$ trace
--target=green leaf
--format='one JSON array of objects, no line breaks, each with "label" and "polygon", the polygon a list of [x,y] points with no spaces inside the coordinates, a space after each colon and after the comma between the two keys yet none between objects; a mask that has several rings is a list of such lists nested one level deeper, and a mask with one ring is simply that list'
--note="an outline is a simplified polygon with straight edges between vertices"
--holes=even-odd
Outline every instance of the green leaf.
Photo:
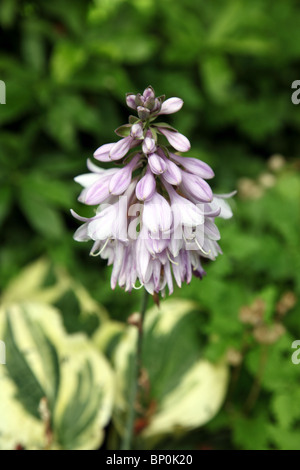
[{"label": "green leaf", "polygon": [[18,4],[17,0],[9,0],[11,1],[1,2],[0,7],[0,22],[3,27],[10,27],[13,23],[15,19],[18,9]]},{"label": "green leaf", "polygon": [[140,119],[138,117],[131,115],[130,114],[129,119],[130,124],[134,124],[140,121]]},{"label": "green leaf", "polygon": [[62,218],[59,212],[54,209],[44,200],[36,194],[30,192],[25,189],[22,191],[22,195],[20,199],[20,203],[23,211],[29,222],[35,230],[46,238],[54,239],[58,239],[64,234],[64,226]]},{"label": "green leaf", "polygon": [[300,412],[299,405],[300,393],[297,388],[289,387],[287,385],[286,389],[279,393],[274,395],[271,406],[274,414],[279,424],[282,429],[290,429],[295,422],[300,419]]},{"label": "green leaf", "polygon": [[11,189],[7,186],[3,185],[0,189],[0,225],[2,224],[6,217],[10,209],[12,200],[12,194]]},{"label": "green leaf", "polygon": [[40,172],[33,172],[24,178],[22,182],[22,186],[24,191],[34,193],[34,197],[39,198],[47,202],[56,206],[65,208],[69,209],[74,202],[74,192],[72,189],[72,183],[65,183],[57,179],[52,179],[48,176]]},{"label": "green leaf", "polygon": [[118,136],[122,137],[125,137],[130,135],[131,126],[130,124],[126,124],[121,126],[116,129],[115,128],[115,132]]},{"label": "green leaf", "polygon": [[39,381],[25,357],[23,350],[18,346],[12,324],[15,320],[15,310],[11,309],[6,312],[7,318],[7,322],[6,329],[4,333],[4,342],[6,346],[6,350],[7,372],[12,381],[14,382],[17,388],[17,392],[15,398],[24,406],[25,410],[36,418],[39,418],[38,406],[41,400],[46,394]]},{"label": "green leaf", "polygon": [[234,441],[238,449],[249,450],[269,450],[270,446],[269,444],[270,440],[268,434],[268,421],[266,413],[259,413],[258,415],[252,418],[247,418],[243,416],[236,416],[232,424],[233,426]]},{"label": "green leaf", "polygon": [[231,88],[233,84],[233,74],[231,69],[227,61],[223,56],[219,55],[210,55],[210,56],[201,61],[200,69],[203,79],[205,88],[210,96],[215,102],[219,103],[226,102],[230,96]]},{"label": "green leaf", "polygon": [[177,132],[177,130],[173,127],[167,123],[163,122],[155,122],[152,126],[165,128],[172,131]]},{"label": "green leaf", "polygon": [[69,42],[63,41],[65,42],[58,42],[55,48],[51,58],[51,70],[54,80],[60,83],[67,82],[85,62],[86,58],[83,48],[76,44]]},{"label": "green leaf", "polygon": [[[0,337],[4,338],[7,352],[7,365],[0,369],[1,396],[0,405],[1,418],[0,427],[0,447],[5,446],[6,449],[14,449],[19,442],[27,449],[51,447],[49,449],[97,449],[101,444],[104,437],[104,428],[111,416],[113,396],[113,376],[109,365],[104,357],[93,346],[84,334],[68,336],[63,327],[59,312],[52,307],[37,303],[26,303],[15,305],[0,312]],[[45,400],[50,420],[48,425],[40,411],[41,399]],[[50,424],[52,439],[47,442],[45,432]]]},{"label": "green leaf", "polygon": [[65,270],[60,267],[54,266],[45,258],[41,258],[23,269],[9,284],[3,293],[1,299],[2,306],[9,306],[14,303],[19,302],[36,302],[55,305],[63,310],[65,323],[69,332],[79,331],[77,330],[84,328],[92,322],[97,327],[107,319],[107,314],[104,308],[91,298],[86,289],[72,278]]}]

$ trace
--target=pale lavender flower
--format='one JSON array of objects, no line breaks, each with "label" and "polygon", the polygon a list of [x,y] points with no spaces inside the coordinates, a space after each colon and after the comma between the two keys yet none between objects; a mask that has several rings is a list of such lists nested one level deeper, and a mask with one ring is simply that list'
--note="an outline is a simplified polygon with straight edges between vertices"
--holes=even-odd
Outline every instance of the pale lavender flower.
[{"label": "pale lavender flower", "polygon": [[183,152],[190,150],[191,146],[189,141],[184,135],[179,133],[178,131],[169,129],[159,126],[157,128],[159,132],[165,136],[172,147],[178,151]]},{"label": "pale lavender flower", "polygon": [[111,179],[118,171],[118,169],[110,169],[108,170],[104,170],[100,173],[101,172],[82,175],[75,178],[75,181],[82,185],[85,189],[81,193],[78,199],[81,202],[88,205],[94,205],[99,204],[103,202],[108,198],[110,194],[109,189],[109,184]]},{"label": "pale lavender flower", "polygon": [[177,163],[181,165],[190,173],[205,179],[210,179],[214,177],[214,173],[210,166],[200,160],[195,158],[183,157],[170,152],[170,158]]},{"label": "pale lavender flower", "polygon": [[126,100],[127,106],[133,109],[136,109],[135,96],[134,94],[128,93],[126,96]]},{"label": "pale lavender flower", "polygon": [[120,140],[112,146],[109,152],[109,156],[111,160],[119,160],[125,156],[128,152],[132,145],[134,141],[134,137],[128,136]]},{"label": "pale lavender flower", "polygon": [[211,189],[208,183],[202,178],[196,175],[182,171],[181,173],[182,177],[182,181],[180,187],[184,194],[191,200],[198,202],[210,202],[213,198],[213,194]]},{"label": "pale lavender flower", "polygon": [[137,167],[137,165],[140,159],[140,155],[138,154],[133,157],[133,159],[126,166],[114,173],[110,180],[109,185],[109,192],[114,195],[120,195],[124,193],[129,186],[131,182],[132,177],[132,173]]},{"label": "pale lavender flower", "polygon": [[131,126],[130,134],[131,136],[132,137],[136,139],[142,139],[143,137],[143,126],[141,122],[137,123],[136,123]]},{"label": "pale lavender flower", "polygon": [[151,199],[156,189],[156,182],[153,174],[150,168],[148,166],[146,173],[139,181],[136,186],[136,197],[141,201],[147,201]]},{"label": "pale lavender flower", "polygon": [[155,98],[155,93],[152,87],[150,86],[146,88],[143,93],[144,104],[147,105],[148,102],[149,104],[149,100],[154,100]]},{"label": "pale lavender flower", "polygon": [[110,156],[109,155],[110,151],[115,144],[116,143],[108,143],[110,144],[105,144],[99,147],[94,153],[94,158],[102,162],[110,162],[111,160]]},{"label": "pale lavender flower", "polygon": [[147,155],[150,154],[154,153],[156,149],[156,145],[155,141],[152,137],[148,136],[147,135],[143,141],[142,147],[143,153]]},{"label": "pale lavender flower", "polygon": [[158,115],[165,114],[172,114],[177,112],[182,108],[183,104],[183,100],[179,98],[175,97],[171,98],[167,99],[169,100],[164,101],[158,114]]},{"label": "pale lavender flower", "polygon": [[159,193],[155,193],[150,201],[146,201],[144,204],[143,218],[142,220],[145,227],[155,236],[159,231],[164,232],[170,229],[172,221],[172,215],[170,206],[166,199],[161,195]]},{"label": "pale lavender flower", "polygon": [[162,180],[167,183],[178,186],[181,183],[182,179],[182,173],[179,167],[173,162],[167,158],[166,157],[161,151],[160,153],[161,157],[165,163],[166,168],[162,175]]},{"label": "pale lavender flower", "polygon": [[177,223],[189,227],[196,227],[200,225],[204,224],[204,213],[196,205],[185,198],[179,195],[171,185],[166,182],[164,185],[168,192],[170,198],[172,211],[173,213],[174,221],[173,225],[176,229]]},{"label": "pale lavender flower", "polygon": [[166,171],[167,167],[166,163],[163,158],[162,158],[157,154],[154,153],[148,156],[148,164],[153,174],[158,175],[163,173]]},{"label": "pale lavender flower", "polygon": [[[118,285],[127,291],[144,286],[147,291],[152,294],[160,292],[164,296],[167,288],[171,294],[174,288],[174,280],[179,287],[185,282],[190,282],[193,274],[200,279],[206,274],[201,264],[204,258],[215,259],[222,251],[218,244],[220,233],[215,223],[217,217],[228,218],[232,216],[232,211],[225,199],[235,194],[223,195],[214,195],[209,185],[205,180],[213,178],[213,170],[205,163],[197,159],[178,155],[174,151],[187,152],[191,147],[188,139],[166,123],[153,123],[155,117],[162,114],[171,114],[180,110],[183,104],[182,99],[174,97],[166,100],[164,96],[156,97],[152,87],[147,87],[142,94],[126,94],[126,102],[129,107],[137,111],[138,117],[131,116],[129,123],[122,126],[115,131],[122,138],[117,142],[103,145],[94,152],[94,159],[103,162],[118,161],[122,166],[109,169],[101,169],[89,160],[87,165],[90,172],[76,177],[75,181],[84,186],[78,201],[88,205],[98,205],[95,215],[90,218],[81,217],[72,211],[73,216],[84,224],[74,234],[76,241],[94,241],[90,254],[107,260],[108,265],[112,265],[111,285],[113,289]],[[163,141],[165,136],[170,145],[165,147]]]}]

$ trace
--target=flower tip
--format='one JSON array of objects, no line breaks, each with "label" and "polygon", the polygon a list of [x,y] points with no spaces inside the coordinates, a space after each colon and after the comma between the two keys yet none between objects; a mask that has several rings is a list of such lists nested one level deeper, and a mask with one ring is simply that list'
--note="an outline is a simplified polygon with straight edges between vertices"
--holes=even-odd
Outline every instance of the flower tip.
[{"label": "flower tip", "polygon": [[177,97],[173,97],[163,102],[160,110],[158,114],[172,114],[178,112],[182,107],[184,103],[183,100]]},{"label": "flower tip", "polygon": [[132,93],[127,93],[126,96],[126,102],[127,106],[131,108],[132,109],[136,110],[136,107],[137,109],[135,98],[136,100],[136,95],[135,95]]},{"label": "flower tip", "polygon": [[143,95],[144,99],[146,100],[150,98],[155,98],[155,92],[152,86],[150,85],[144,90]]}]

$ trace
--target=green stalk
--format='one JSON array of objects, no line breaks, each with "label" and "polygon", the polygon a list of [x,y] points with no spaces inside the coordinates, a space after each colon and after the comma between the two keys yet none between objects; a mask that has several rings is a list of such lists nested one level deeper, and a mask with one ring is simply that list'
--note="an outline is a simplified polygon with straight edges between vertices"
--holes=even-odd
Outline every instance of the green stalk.
[{"label": "green stalk", "polygon": [[142,354],[143,332],[143,328],[145,315],[149,296],[148,292],[144,290],[140,314],[140,322],[138,328],[138,336],[137,340],[136,353],[134,359],[134,372],[132,382],[130,386],[129,407],[126,422],[124,434],[120,450],[130,450],[132,446],[133,437],[134,431],[134,424],[135,420],[136,412],[135,408],[137,399],[139,378],[141,373],[142,365]]},{"label": "green stalk", "polygon": [[245,405],[244,409],[246,414],[250,413],[254,407],[258,399],[261,390],[261,386],[264,373],[267,362],[268,356],[268,345],[262,344],[261,349],[260,360],[258,370],[256,375],[251,389],[247,399]]}]

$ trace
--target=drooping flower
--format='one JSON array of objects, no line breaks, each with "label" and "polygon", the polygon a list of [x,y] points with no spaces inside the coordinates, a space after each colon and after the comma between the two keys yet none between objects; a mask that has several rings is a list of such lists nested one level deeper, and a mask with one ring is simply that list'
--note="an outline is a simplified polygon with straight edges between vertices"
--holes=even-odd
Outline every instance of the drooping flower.
[{"label": "drooping flower", "polygon": [[138,117],[130,116],[129,122],[115,131],[122,138],[116,143],[104,144],[95,151],[94,158],[101,162],[118,162],[118,166],[108,169],[102,169],[88,160],[89,173],[74,178],[83,188],[78,200],[86,205],[98,205],[95,215],[90,218],[81,217],[72,211],[73,216],[84,223],[73,236],[78,241],[94,240],[90,254],[107,260],[108,265],[112,265],[111,285],[113,289],[118,285],[127,291],[144,286],[149,293],[161,293],[164,297],[167,287],[170,295],[173,291],[173,280],[180,287],[183,282],[190,282],[193,274],[200,279],[206,274],[201,264],[205,258],[213,260],[222,252],[218,243],[220,233],[215,223],[216,217],[229,218],[233,215],[226,199],[234,194],[222,195],[214,195],[206,180],[213,178],[214,173],[210,166],[198,159],[182,156],[174,152],[187,152],[190,148],[190,141],[171,126],[163,122],[154,123],[155,118],[161,115],[175,113],[181,109],[183,102],[180,98],[175,97],[165,100],[164,96],[156,97],[154,89],[150,86],[141,94],[127,93],[126,104],[137,112]]}]

